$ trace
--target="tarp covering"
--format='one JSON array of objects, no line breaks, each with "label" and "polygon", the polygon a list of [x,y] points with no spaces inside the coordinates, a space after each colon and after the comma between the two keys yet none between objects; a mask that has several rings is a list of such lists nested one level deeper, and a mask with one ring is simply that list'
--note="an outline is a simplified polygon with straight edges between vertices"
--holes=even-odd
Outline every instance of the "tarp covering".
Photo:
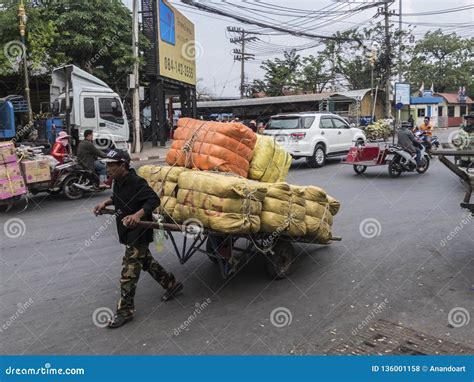
[{"label": "tarp covering", "polygon": [[287,175],[291,164],[291,155],[279,144],[271,137],[259,135],[257,137],[257,141],[252,159],[250,163],[249,178],[263,182],[268,182],[272,183],[285,181]]},{"label": "tarp covering", "polygon": [[240,123],[228,123],[197,120],[189,118],[179,118],[178,127],[174,134],[174,140],[166,158],[168,164],[203,170],[216,170],[224,172],[230,172],[247,178],[251,159],[257,138],[256,134],[249,128]]}]

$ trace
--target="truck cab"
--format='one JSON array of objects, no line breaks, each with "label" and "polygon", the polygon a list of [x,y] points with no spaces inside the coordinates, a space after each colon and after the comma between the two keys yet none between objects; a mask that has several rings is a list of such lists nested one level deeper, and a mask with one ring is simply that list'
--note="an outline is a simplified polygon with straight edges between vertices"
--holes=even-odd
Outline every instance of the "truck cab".
[{"label": "truck cab", "polygon": [[[67,111],[66,92],[69,92],[70,125],[73,137],[80,140],[84,139],[84,131],[91,129],[94,133],[94,142],[99,149],[117,148],[129,151],[129,126],[122,102],[118,94],[111,89],[105,82],[82,70],[72,64],[53,70],[50,94],[53,115],[58,115],[65,121]],[[64,122],[62,128],[66,128]]]}]

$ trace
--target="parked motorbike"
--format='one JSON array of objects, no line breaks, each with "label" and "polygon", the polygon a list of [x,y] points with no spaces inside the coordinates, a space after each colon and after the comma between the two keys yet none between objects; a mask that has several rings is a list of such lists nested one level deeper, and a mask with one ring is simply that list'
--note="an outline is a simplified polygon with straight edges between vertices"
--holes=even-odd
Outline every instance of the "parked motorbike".
[{"label": "parked motorbike", "polygon": [[429,137],[425,131],[415,131],[415,136],[419,139],[421,143],[425,148],[430,156],[431,157],[429,150],[428,152],[429,142],[428,142],[430,139],[432,150],[434,149],[436,150],[439,148],[440,144],[439,140],[437,136],[433,136]]},{"label": "parked motorbike", "polygon": [[393,178],[399,177],[402,172],[418,172],[419,174],[423,174],[428,170],[430,162],[429,154],[428,154],[424,145],[420,143],[418,147],[421,151],[421,161],[420,166],[417,167],[415,156],[403,148],[399,146],[390,146],[388,149],[390,154],[394,155],[393,156],[389,164],[389,175]]}]

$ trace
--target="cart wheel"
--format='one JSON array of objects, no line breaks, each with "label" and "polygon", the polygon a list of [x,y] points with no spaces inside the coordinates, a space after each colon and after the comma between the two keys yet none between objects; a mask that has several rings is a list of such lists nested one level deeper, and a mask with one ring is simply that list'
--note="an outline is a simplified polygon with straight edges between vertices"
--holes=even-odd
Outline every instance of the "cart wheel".
[{"label": "cart wheel", "polygon": [[215,254],[215,251],[212,245],[210,238],[208,236],[206,243],[206,250],[208,258],[215,264],[217,265],[218,264],[218,260]]},{"label": "cart wheel", "polygon": [[295,258],[295,253],[294,248],[291,242],[283,241],[278,241],[273,249],[273,254],[271,253],[266,254],[265,268],[271,278],[281,279],[286,277],[290,275],[293,270],[293,265]]},{"label": "cart wheel", "polygon": [[367,166],[363,165],[353,165],[353,168],[356,173],[360,175],[361,174],[362,174],[367,170]]}]

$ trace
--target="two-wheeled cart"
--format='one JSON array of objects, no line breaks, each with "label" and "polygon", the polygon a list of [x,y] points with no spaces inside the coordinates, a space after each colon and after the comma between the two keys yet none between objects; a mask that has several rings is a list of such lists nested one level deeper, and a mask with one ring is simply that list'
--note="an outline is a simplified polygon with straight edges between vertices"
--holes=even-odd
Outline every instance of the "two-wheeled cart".
[{"label": "two-wheeled cart", "polygon": [[[293,243],[319,244],[302,237],[294,237],[283,234],[267,233],[245,234],[231,234],[214,231],[194,224],[185,225],[168,223],[141,221],[139,226],[161,231],[166,239],[171,241],[174,251],[180,263],[184,264],[197,252],[205,254],[213,263],[217,264],[224,279],[231,276],[244,265],[248,263],[253,256],[259,254],[265,256],[265,268],[269,276],[273,279],[285,278],[291,274],[294,262],[297,257]],[[114,214],[114,210],[106,209],[100,214]],[[330,241],[341,241],[341,237],[332,237]],[[182,244],[178,243],[178,235],[182,237]],[[246,244],[242,246],[237,245],[238,240]]]},{"label": "two-wheeled cart", "polygon": [[387,165],[390,163],[389,156],[390,153],[389,148],[389,144],[384,142],[385,143],[380,143],[364,145],[358,145],[351,147],[343,163],[352,165],[354,170],[358,175],[362,174],[370,167]]},{"label": "two-wheeled cart", "polygon": [[[466,187],[466,193],[462,203],[461,202],[461,207],[469,210],[474,214],[474,204],[470,201],[474,187],[474,162],[471,162],[465,167],[459,165],[460,161],[459,158],[466,157],[472,157],[474,160],[474,150],[439,150],[431,154],[433,155],[437,155],[441,163],[442,163],[455,174],[457,175]],[[447,157],[454,157],[454,162],[448,159]]]}]

